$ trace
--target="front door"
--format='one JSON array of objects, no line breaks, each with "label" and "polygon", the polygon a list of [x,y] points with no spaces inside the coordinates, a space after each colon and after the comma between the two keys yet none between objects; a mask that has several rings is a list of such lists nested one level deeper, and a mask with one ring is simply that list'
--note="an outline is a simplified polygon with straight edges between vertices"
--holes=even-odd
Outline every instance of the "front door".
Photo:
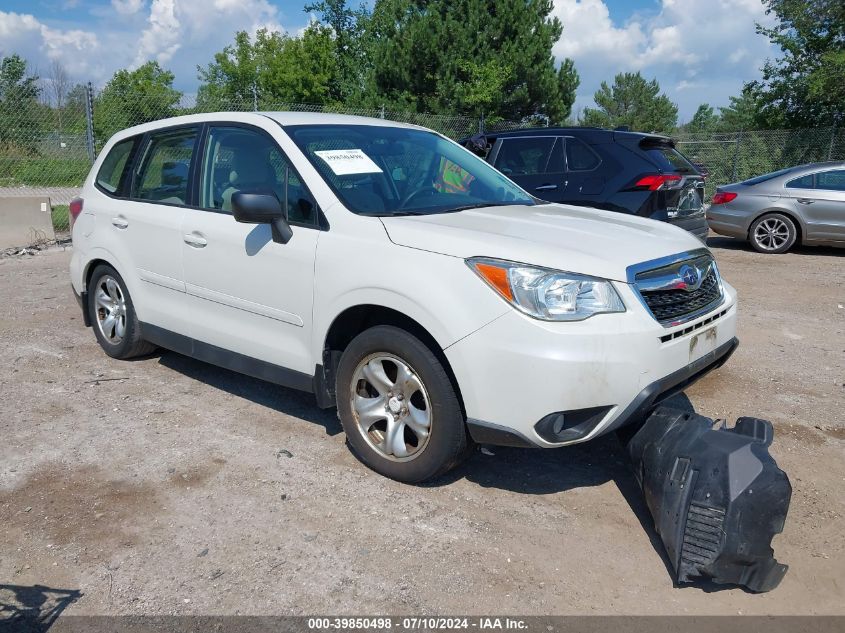
[{"label": "front door", "polygon": [[[274,140],[262,129],[244,126],[210,125],[200,155],[199,209],[187,209],[182,221],[183,263],[192,338],[208,345],[203,349],[219,348],[309,375],[313,375],[315,362],[310,353],[315,252],[320,231],[316,204]],[[275,193],[283,204],[287,203],[288,218],[293,228],[293,237],[287,244],[273,243],[270,224],[250,225],[236,222],[232,214],[232,196],[239,191]]]}]

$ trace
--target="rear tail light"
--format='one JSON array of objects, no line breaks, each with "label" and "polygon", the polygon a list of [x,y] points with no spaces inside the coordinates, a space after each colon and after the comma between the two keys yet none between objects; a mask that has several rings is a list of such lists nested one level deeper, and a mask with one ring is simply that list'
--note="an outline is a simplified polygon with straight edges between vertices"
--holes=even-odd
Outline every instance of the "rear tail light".
[{"label": "rear tail light", "polygon": [[682,177],[678,175],[668,174],[649,174],[636,181],[633,188],[637,189],[653,191],[670,188],[681,183]]},{"label": "rear tail light", "polygon": [[83,198],[74,198],[69,204],[69,226],[71,230],[75,221],[82,212],[83,208]]},{"label": "rear tail light", "polygon": [[738,194],[733,192],[716,192],[713,197],[711,203],[713,205],[725,204],[737,198]]}]

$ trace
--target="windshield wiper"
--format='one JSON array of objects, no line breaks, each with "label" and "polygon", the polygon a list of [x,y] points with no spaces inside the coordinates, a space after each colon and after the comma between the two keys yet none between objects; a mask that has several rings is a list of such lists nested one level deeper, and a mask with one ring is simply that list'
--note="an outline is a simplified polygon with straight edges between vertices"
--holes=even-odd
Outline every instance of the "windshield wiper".
[{"label": "windshield wiper", "polygon": [[448,209],[448,212],[458,212],[468,210],[499,206],[513,206],[523,204],[522,202],[507,201],[505,202],[489,202],[479,203],[455,207]]}]

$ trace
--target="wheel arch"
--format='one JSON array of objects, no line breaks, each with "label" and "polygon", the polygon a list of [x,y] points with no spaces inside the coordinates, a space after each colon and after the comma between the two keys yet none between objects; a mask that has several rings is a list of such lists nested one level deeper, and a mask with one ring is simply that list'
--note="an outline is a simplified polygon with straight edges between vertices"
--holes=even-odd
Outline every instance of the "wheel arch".
[{"label": "wheel arch", "polygon": [[322,357],[323,363],[315,378],[315,390],[319,406],[326,408],[335,406],[334,382],[339,361],[344,350],[357,335],[370,328],[380,325],[388,325],[400,328],[415,336],[428,347],[440,362],[449,377],[459,401],[462,413],[466,415],[464,404],[457,378],[446,356],[442,346],[426,327],[413,318],[396,309],[377,304],[358,304],[345,309],[336,316],[329,327],[323,340]]}]

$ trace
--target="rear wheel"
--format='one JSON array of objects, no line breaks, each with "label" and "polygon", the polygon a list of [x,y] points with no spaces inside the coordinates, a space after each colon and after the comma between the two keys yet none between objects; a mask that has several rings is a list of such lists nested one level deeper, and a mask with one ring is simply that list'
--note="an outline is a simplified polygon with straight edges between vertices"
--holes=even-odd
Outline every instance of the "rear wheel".
[{"label": "rear wheel", "polygon": [[425,344],[404,330],[390,326],[376,326],[358,335],[344,351],[338,367],[336,389],[339,415],[352,451],[370,468],[390,478],[409,483],[418,483],[437,476],[457,465],[466,452],[469,442],[460,405],[452,383],[439,360]]},{"label": "rear wheel", "polygon": [[131,298],[122,278],[110,265],[100,265],[93,271],[88,289],[88,308],[93,329],[99,344],[109,356],[119,359],[126,359],[150,353],[155,350],[155,346],[141,339],[140,327]]},{"label": "rear wheel", "polygon": [[753,248],[759,252],[777,254],[786,252],[793,246],[797,238],[797,231],[794,221],[786,215],[778,213],[770,213],[759,218],[752,224],[749,233],[749,240]]}]

